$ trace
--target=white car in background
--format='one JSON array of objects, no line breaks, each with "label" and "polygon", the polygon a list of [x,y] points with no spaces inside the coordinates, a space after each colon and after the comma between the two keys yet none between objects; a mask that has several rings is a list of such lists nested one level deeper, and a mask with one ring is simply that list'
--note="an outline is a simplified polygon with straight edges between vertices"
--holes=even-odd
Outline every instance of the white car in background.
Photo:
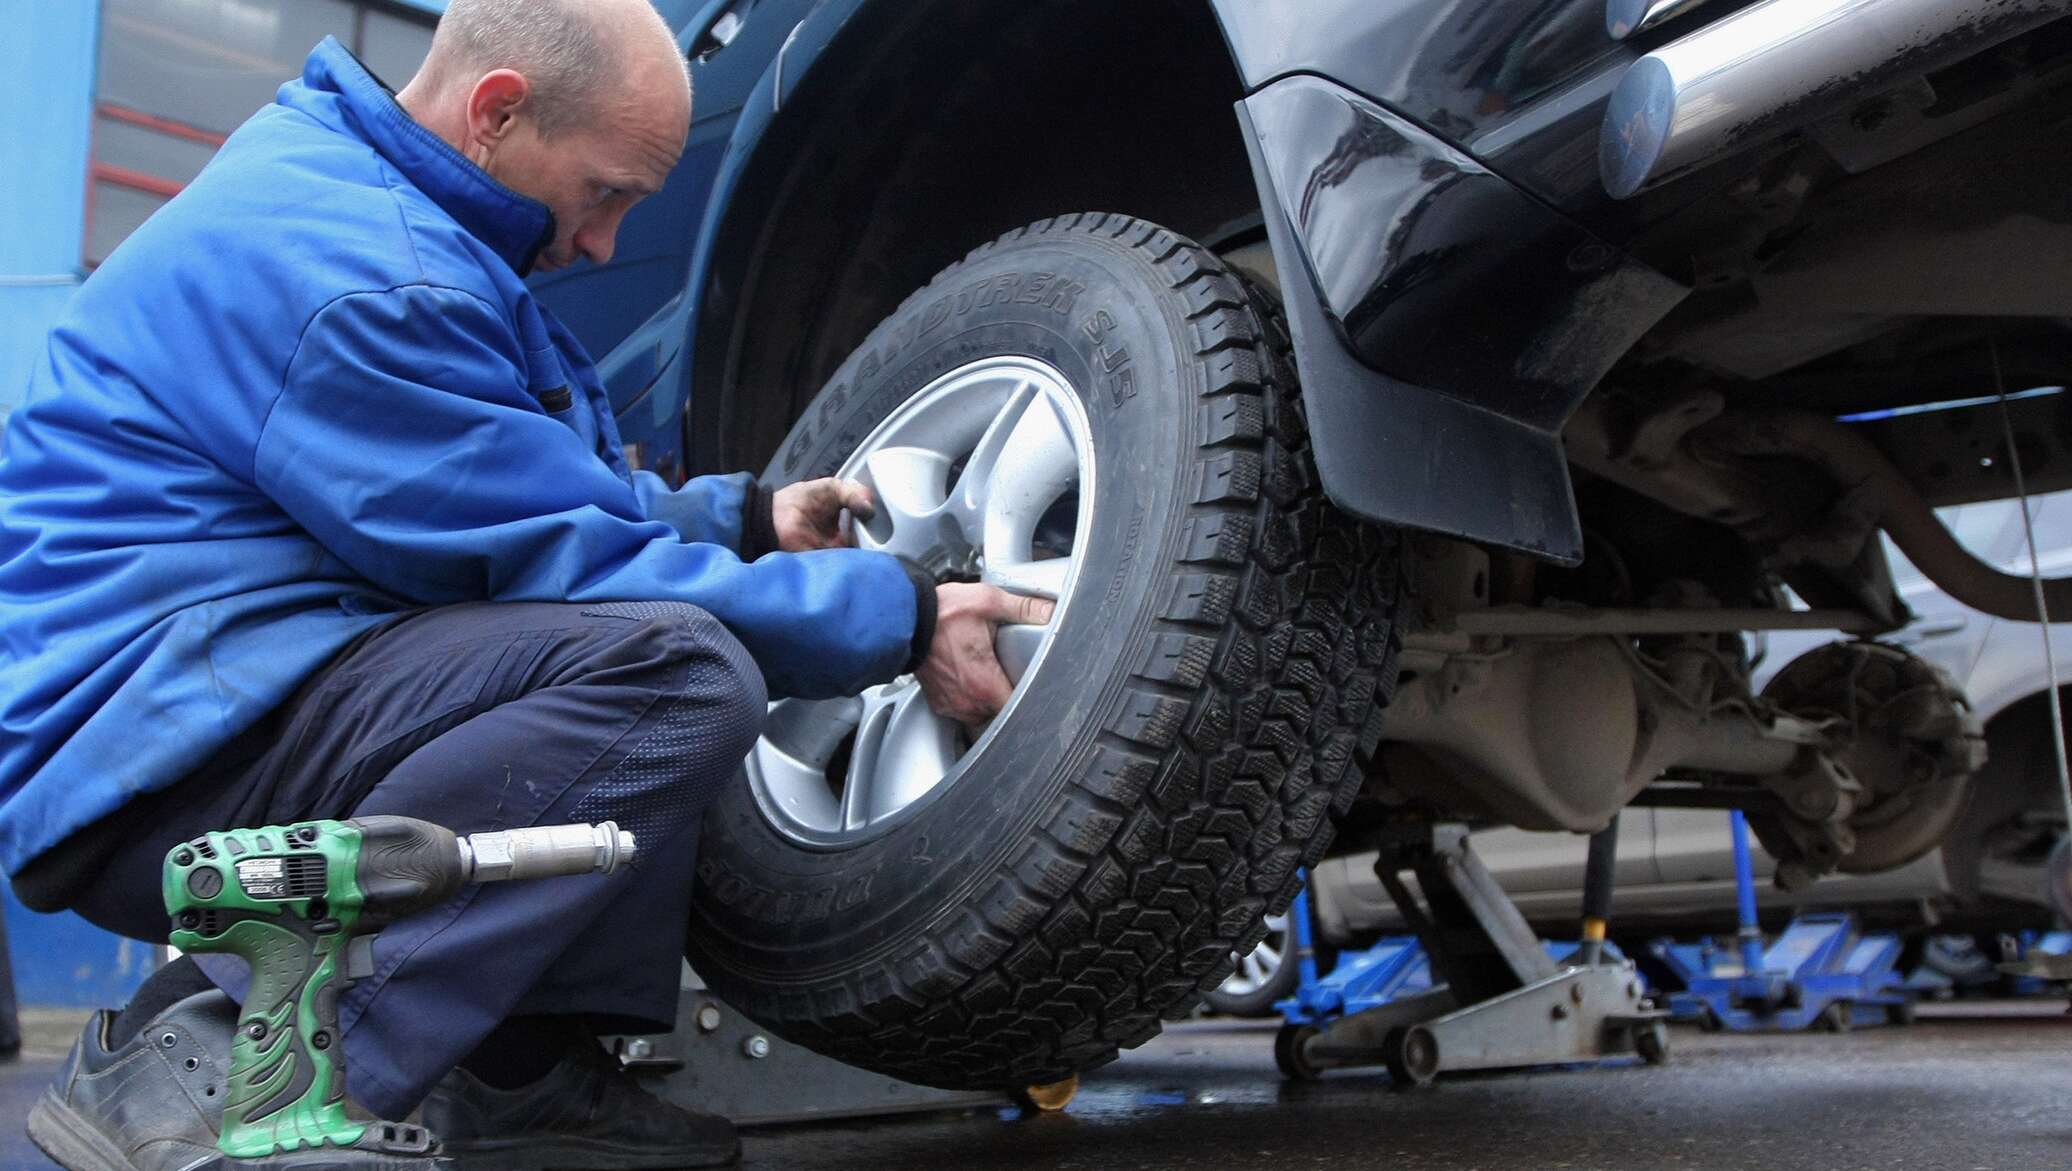
[{"label": "white car in background", "polygon": [[[1968,933],[2011,930],[2048,924],[2044,869],[2051,846],[2066,833],[2050,737],[2044,627],[1995,619],[1970,610],[1935,587],[1888,543],[1895,582],[1915,617],[1906,628],[1885,638],[1937,664],[1957,682],[1986,726],[1990,758],[1943,846],[1908,864],[1870,875],[1832,875],[1793,895],[1769,882],[1776,862],[1751,840],[1760,907],[1781,916],[1796,908],[1849,909],[1871,925]],[[1736,912],[1729,813],[1723,810],[1635,807],[1620,816],[1612,931],[1623,934],[1702,933],[1731,928]],[[1474,833],[1474,848],[1537,930],[1552,939],[1576,932],[1588,838],[1505,827]],[[1405,926],[1373,872],[1373,852],[1328,858],[1313,871],[1311,903],[1320,944],[1358,946]],[[1284,915],[1210,1002],[1225,1012],[1262,1012],[1294,985],[1294,951]],[[1938,512],[1962,544],[2008,572],[2031,572],[2019,504],[2004,500],[1949,507]],[[2031,508],[2045,578],[2072,573],[2072,491],[2035,498]],[[1784,632],[1756,642],[1758,690],[1789,661],[1839,636],[1821,632]],[[2072,676],[2072,614],[2047,628],[2062,679]]]}]

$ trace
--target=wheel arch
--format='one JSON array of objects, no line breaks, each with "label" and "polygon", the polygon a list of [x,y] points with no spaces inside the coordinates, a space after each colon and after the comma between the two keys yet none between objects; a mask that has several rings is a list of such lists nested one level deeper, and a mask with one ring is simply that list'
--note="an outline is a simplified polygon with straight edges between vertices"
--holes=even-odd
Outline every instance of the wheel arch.
[{"label": "wheel arch", "polygon": [[[790,424],[841,361],[903,298],[974,245],[1040,217],[1089,210],[1128,211],[1200,237],[1257,212],[1257,200],[1232,107],[1242,90],[1208,0],[1158,0],[1120,7],[1088,0],[830,0],[803,20],[743,111],[714,186],[692,265],[686,449],[693,472],[762,466]],[[1040,190],[1003,183],[1017,164],[1051,167]]]},{"label": "wheel arch", "polygon": [[[1310,74],[1287,73],[1250,96],[1225,20],[1232,0],[1151,0],[1120,6],[1089,0],[828,0],[801,22],[745,107],[710,201],[691,272],[685,452],[692,472],[760,466],[813,394],[873,325],[969,246],[1036,219],[1082,211],[1125,211],[1213,244],[1230,230],[1264,224],[1280,274],[1307,396],[1327,438],[1316,446],[1319,472],[1333,501],[1364,519],[1484,541],[1568,564],[1581,558],[1581,535],[1559,429],[1612,363],[1685,292],[1408,120]],[[1280,210],[1334,140],[1288,135],[1262,146],[1258,123],[1291,88],[1316,103],[1320,86],[1362,109],[1372,124],[1355,137],[1396,136],[1425,161],[1410,178],[1321,183],[1336,219],[1390,220],[1410,206],[1433,223],[1320,278],[1311,225]],[[1357,311],[1343,303],[1347,287],[1362,290]]]},{"label": "wheel arch", "polygon": [[[1944,855],[1952,886],[1973,909],[1979,907],[1987,849],[2026,849],[2019,837],[1992,847],[1989,840],[2013,819],[2040,812],[2050,815],[2062,807],[2054,757],[2050,749],[2051,727],[2048,702],[2052,693],[2047,684],[1984,714],[1989,757],[1978,777],[1968,806],[1944,842]],[[2072,682],[2058,687],[2061,704],[2072,697]]]}]

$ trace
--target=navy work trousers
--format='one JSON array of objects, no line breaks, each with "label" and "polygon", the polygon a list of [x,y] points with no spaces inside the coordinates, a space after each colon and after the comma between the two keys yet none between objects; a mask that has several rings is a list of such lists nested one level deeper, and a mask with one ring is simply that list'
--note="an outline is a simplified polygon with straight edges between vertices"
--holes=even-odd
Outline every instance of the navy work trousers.
[{"label": "navy work trousers", "polygon": [[[208,830],[375,814],[412,815],[462,832],[609,819],[637,834],[636,859],[619,873],[480,886],[384,930],[374,944],[375,973],[349,987],[340,1009],[351,1096],[384,1117],[401,1118],[505,1016],[583,1014],[611,1031],[665,1030],[674,1021],[698,822],[758,737],[766,703],[762,676],[742,646],[708,613],[684,603],[466,604],[416,612],[364,636],[308,681],[287,704],[153,803],[148,823],[131,834],[75,908],[92,921],[133,937],[162,940],[168,932],[159,879],[166,851]],[[235,994],[243,993],[242,965],[230,957],[204,956],[203,968]]]}]

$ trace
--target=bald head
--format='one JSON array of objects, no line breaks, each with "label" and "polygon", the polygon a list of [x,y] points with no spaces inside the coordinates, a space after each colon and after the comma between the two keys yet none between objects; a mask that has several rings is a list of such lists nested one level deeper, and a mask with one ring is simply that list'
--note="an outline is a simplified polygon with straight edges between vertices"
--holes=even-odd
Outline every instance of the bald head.
[{"label": "bald head", "polygon": [[690,103],[687,61],[677,50],[673,33],[649,0],[450,0],[419,78],[439,88],[467,84],[500,68],[521,74],[530,82],[532,114],[542,134],[553,135],[572,127],[592,125],[607,108],[628,101]]},{"label": "bald head", "polygon": [[422,69],[397,97],[410,116],[511,190],[543,204],[554,214],[555,234],[536,260],[547,271],[587,258],[601,264],[611,257],[619,224],[635,202],[661,189],[683,152],[692,110],[688,66],[672,33],[649,0],[450,0]]}]

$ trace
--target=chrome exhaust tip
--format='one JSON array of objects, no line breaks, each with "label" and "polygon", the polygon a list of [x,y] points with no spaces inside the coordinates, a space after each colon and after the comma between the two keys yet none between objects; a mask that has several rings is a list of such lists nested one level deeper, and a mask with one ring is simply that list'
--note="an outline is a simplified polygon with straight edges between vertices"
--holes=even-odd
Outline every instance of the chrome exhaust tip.
[{"label": "chrome exhaust tip", "polygon": [[[1837,113],[1906,79],[1945,67],[2072,12],[2072,0],[1763,0],[1658,49],[1637,61],[1613,91],[1601,131],[1599,161],[1605,188],[1620,200],[1742,150],[1761,145]],[[1626,17],[1667,19],[1689,8],[1672,0],[1608,0],[1607,25]]]},{"label": "chrome exhaust tip", "polygon": [[1615,40],[1622,40],[1637,33],[1649,30],[1703,4],[1709,0],[1607,0],[1606,22],[1608,34]]}]

